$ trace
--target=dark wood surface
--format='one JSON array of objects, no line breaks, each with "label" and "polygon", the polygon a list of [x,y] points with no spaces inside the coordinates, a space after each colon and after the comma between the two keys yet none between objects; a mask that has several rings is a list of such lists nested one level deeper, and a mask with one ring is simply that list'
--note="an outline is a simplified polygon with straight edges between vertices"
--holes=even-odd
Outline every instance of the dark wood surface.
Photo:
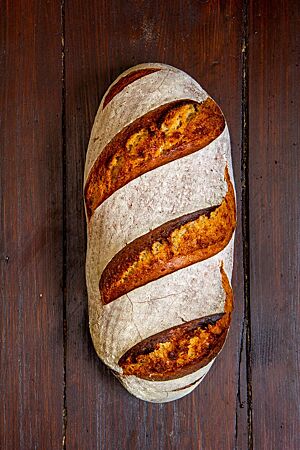
[{"label": "dark wood surface", "polygon": [[265,448],[268,442],[272,443],[271,447],[278,449],[300,449],[300,364],[299,355],[300,347],[299,328],[300,306],[299,302],[300,236],[300,94],[299,86],[300,74],[300,3],[295,0],[287,2],[253,2],[250,10],[249,71],[249,189],[250,269],[251,345],[252,379],[253,438],[254,448]]},{"label": "dark wood surface", "polygon": [[62,135],[61,42],[60,1],[44,2],[25,1],[19,2],[1,2],[0,99],[1,185],[1,254],[1,303],[0,326],[1,333],[0,432],[0,449],[23,449],[60,448],[62,443],[63,377],[63,325],[62,268],[63,258]]},{"label": "dark wood surface", "polygon": [[[299,316],[299,195],[299,75],[300,6],[296,0],[251,2],[235,1],[119,1],[82,0],[62,1],[15,0],[1,3],[0,81],[1,203],[1,315],[0,448],[5,450],[50,449],[149,450],[155,449],[208,450],[251,449],[298,450],[300,445],[299,405],[300,401],[297,320]],[[164,62],[181,68],[196,78],[221,106],[229,123],[238,201],[239,223],[236,240],[234,273],[235,311],[232,327],[225,347],[206,379],[190,396],[169,404],[148,404],[130,396],[97,358],[89,336],[84,268],[86,242],[82,190],[85,155],[92,124],[102,95],[118,74],[132,65],[147,61]]]}]

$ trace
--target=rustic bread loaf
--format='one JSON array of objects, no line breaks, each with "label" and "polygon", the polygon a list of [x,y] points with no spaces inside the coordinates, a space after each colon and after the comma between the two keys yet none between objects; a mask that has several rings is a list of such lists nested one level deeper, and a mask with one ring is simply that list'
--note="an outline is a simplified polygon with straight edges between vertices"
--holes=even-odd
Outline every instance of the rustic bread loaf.
[{"label": "rustic bread loaf", "polygon": [[182,397],[193,390],[204,377],[223,345],[229,328],[233,306],[233,296],[230,282],[232,273],[234,232],[236,225],[236,205],[228,128],[220,108],[194,80],[185,73],[173,67],[162,64],[142,64],[126,71],[112,84],[102,99],[91,134],[85,166],[84,191],[88,236],[86,274],[89,302],[90,329],[95,348],[99,356],[113,371],[130,393],[144,400],[155,402],[166,402]]}]

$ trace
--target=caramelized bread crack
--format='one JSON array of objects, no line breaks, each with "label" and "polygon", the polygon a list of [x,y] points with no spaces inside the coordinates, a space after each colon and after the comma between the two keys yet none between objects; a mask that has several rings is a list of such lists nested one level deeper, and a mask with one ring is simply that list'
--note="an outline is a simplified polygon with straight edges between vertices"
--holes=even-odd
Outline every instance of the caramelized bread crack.
[{"label": "caramelized bread crack", "polygon": [[221,204],[207,209],[198,211],[170,221],[133,241],[116,254],[108,264],[102,274],[99,285],[102,301],[106,304],[114,300],[136,288],[182,268],[206,259],[218,253],[228,244],[236,225],[235,197],[227,166],[224,173],[228,188],[227,192]]},{"label": "caramelized bread crack", "polygon": [[[90,219],[96,208],[115,191],[137,177],[157,167],[201,149],[217,138],[223,132],[225,125],[224,117],[219,107],[212,99],[208,98],[200,104],[194,101],[188,100],[175,101],[162,106],[137,119],[118,133],[99,155],[90,172],[85,187],[85,200],[88,219]],[[97,135],[94,140],[98,139]]]},{"label": "caramelized bread crack", "polygon": [[140,378],[155,381],[162,381],[179,378],[194,372],[205,366],[214,359],[223,346],[230,324],[233,307],[233,296],[231,287],[227,276],[221,264],[220,270],[222,279],[222,285],[226,295],[224,309],[224,313],[197,319],[169,329],[152,336],[142,341],[130,349],[120,358],[119,363],[124,375],[134,375]]}]

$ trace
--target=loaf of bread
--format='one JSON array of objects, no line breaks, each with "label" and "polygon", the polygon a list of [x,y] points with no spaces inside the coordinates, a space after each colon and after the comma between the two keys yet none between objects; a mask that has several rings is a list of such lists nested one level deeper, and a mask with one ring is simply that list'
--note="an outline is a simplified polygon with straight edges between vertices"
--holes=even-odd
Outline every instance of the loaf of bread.
[{"label": "loaf of bread", "polygon": [[88,240],[86,264],[90,330],[95,348],[100,358],[108,365],[130,393],[143,400],[154,402],[166,402],[177,399],[191,392],[203,379],[223,346],[229,329],[233,307],[233,296],[231,287],[234,235],[236,224],[236,205],[228,128],[221,110],[211,97],[187,74],[173,67],[162,64],[142,64],[127,70],[110,86],[102,100],[92,130],[86,160],[84,182],[84,193]]}]

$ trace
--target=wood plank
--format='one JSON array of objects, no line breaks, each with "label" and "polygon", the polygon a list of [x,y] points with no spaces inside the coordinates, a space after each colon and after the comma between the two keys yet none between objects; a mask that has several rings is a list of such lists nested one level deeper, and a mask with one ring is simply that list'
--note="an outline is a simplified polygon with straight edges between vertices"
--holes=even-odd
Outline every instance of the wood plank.
[{"label": "wood plank", "polygon": [[61,34],[60,1],[45,2],[25,0],[21,2],[2,2],[0,23],[1,37],[0,57],[1,153],[0,183],[1,189],[1,299],[0,326],[1,332],[0,449],[60,449],[62,440],[63,377],[62,266],[62,161],[61,116]]},{"label": "wood plank", "polygon": [[299,419],[300,387],[299,376],[300,368],[298,355],[300,344],[298,321],[300,314],[299,278],[300,268],[299,250],[300,184],[300,155],[299,151],[300,93],[299,89],[300,67],[300,5],[297,0],[281,1],[250,2],[249,79],[249,123],[250,139],[249,143],[250,217],[250,276],[252,348],[251,352],[253,389],[253,438],[254,448],[283,449],[295,450],[300,448],[300,423]]},{"label": "wood plank", "polygon": [[[68,328],[67,351],[67,425],[66,448],[129,449],[219,449],[246,448],[247,434],[245,395],[245,359],[241,347],[243,323],[243,290],[241,226],[237,232],[235,269],[233,283],[235,289],[236,307],[233,325],[225,349],[205,381],[192,395],[174,403],[159,405],[144,403],[129,395],[98,359],[92,345],[88,330],[87,301],[84,272],[85,258],[85,223],[82,196],[83,171],[86,150],[93,120],[101,98],[108,86],[121,71],[135,64],[150,61],[160,61],[182,68],[196,78],[220,104],[224,111],[231,131],[239,208],[241,203],[240,164],[241,114],[241,73],[242,1],[212,2],[181,1],[149,2],[89,1],[76,0],[66,3],[65,14],[66,112],[67,190],[67,322]],[[240,403],[237,398],[238,392],[241,396]]]}]

